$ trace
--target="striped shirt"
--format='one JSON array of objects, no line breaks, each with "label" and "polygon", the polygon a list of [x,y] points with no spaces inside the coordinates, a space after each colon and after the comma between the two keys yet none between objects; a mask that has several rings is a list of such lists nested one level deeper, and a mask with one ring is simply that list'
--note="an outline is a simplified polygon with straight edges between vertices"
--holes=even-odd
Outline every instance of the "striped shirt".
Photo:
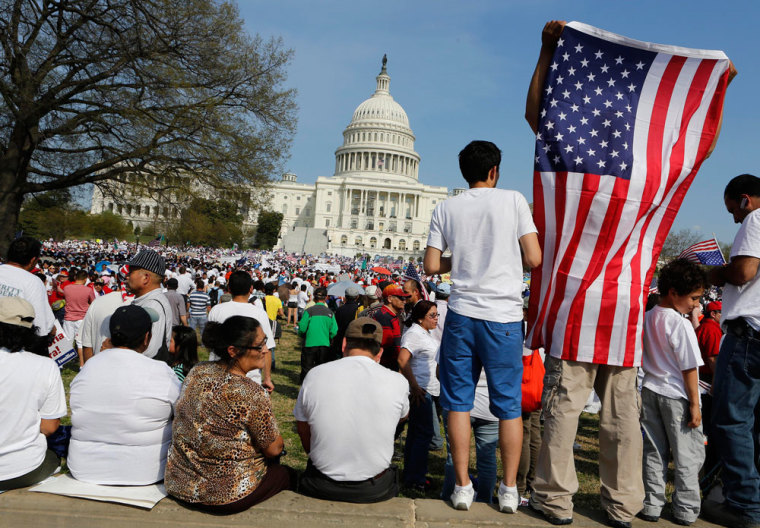
[{"label": "striped shirt", "polygon": [[201,316],[207,314],[207,307],[211,305],[210,296],[206,293],[199,290],[195,290],[188,296],[189,308],[189,316]]}]

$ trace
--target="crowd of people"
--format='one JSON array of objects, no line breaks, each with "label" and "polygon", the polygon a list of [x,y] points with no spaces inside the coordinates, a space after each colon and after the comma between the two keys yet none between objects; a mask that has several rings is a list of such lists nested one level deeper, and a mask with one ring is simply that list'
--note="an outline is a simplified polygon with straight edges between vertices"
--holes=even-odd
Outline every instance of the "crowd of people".
[{"label": "crowd of people", "polygon": [[[728,265],[715,268],[709,278],[700,266],[679,258],[659,270],[658,295],[651,297],[643,329],[644,354],[641,369],[592,364],[546,356],[540,410],[525,405],[524,375],[536,352],[524,347],[526,290],[523,272],[541,264],[541,251],[527,200],[517,192],[498,189],[500,152],[491,142],[475,141],[460,152],[460,168],[471,189],[439,205],[434,212],[421,276],[415,263],[390,274],[363,260],[266,252],[211,251],[200,248],[142,247],[123,243],[41,242],[22,236],[10,245],[0,276],[0,422],[14,425],[0,429],[0,490],[29,486],[54,472],[63,453],[73,478],[102,485],[145,485],[163,480],[169,494],[189,506],[217,513],[239,512],[287,488],[321,499],[372,503],[398,495],[400,487],[429,491],[428,454],[446,443],[447,457],[442,496],[457,509],[468,510],[474,500],[497,503],[500,511],[512,513],[525,504],[556,525],[572,523],[572,497],[578,487],[572,450],[578,418],[593,390],[600,398],[600,465],[602,505],[613,528],[628,528],[634,516],[657,522],[666,504],[665,475],[671,458],[675,468],[672,519],[688,526],[703,512],[724,525],[756,526],[760,497],[756,452],[760,318],[758,290],[760,179],[746,174],[732,179],[725,191],[725,206],[741,225]],[[285,326],[302,337],[299,391],[293,414],[308,464],[300,476],[279,462],[284,446],[270,399],[279,338]],[[68,408],[58,366],[45,355],[58,325],[78,350],[79,372],[70,386],[71,439],[58,427]],[[701,493],[714,474],[719,467],[725,502],[702,501]],[[392,463],[396,441],[406,429],[402,472]],[[470,477],[470,443],[475,431],[478,484]],[[209,352],[209,362],[198,362],[199,341]]]}]

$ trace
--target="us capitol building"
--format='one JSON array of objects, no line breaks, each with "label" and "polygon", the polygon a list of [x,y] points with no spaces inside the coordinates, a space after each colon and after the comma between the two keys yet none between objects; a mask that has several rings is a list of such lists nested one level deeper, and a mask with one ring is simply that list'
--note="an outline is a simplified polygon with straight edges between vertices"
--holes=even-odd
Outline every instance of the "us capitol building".
[{"label": "us capitol building", "polygon": [[[421,256],[426,245],[429,223],[435,205],[449,197],[447,187],[425,185],[418,180],[420,156],[414,149],[415,138],[405,111],[390,95],[390,81],[384,56],[381,73],[376,77],[376,89],[373,95],[357,107],[349,124],[343,132],[343,143],[335,152],[334,176],[319,176],[314,184],[299,183],[295,174],[287,173],[269,187],[269,204],[263,208],[283,213],[281,235],[277,247],[287,251],[317,254],[324,252],[348,256],[364,253],[405,258]],[[109,210],[135,225],[146,226],[179,220],[177,207],[166,207],[148,197],[128,197],[116,202],[95,188],[90,212],[96,213]],[[257,210],[242,209],[246,228],[255,228]]]}]

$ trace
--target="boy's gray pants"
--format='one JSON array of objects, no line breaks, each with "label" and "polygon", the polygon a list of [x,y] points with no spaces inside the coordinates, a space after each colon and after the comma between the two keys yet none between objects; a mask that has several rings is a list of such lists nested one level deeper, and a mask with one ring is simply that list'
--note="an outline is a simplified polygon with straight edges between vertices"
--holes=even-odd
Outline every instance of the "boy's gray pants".
[{"label": "boy's gray pants", "polygon": [[688,400],[682,398],[676,399],[664,397],[646,388],[642,388],[642,402],[641,423],[644,433],[643,472],[645,495],[643,514],[659,516],[665,503],[665,490],[669,457],[671,452],[675,469],[674,490],[672,497],[672,513],[677,519],[689,522],[695,522],[700,512],[700,491],[698,474],[705,459],[704,437],[701,424],[698,428],[689,428],[690,414]]}]

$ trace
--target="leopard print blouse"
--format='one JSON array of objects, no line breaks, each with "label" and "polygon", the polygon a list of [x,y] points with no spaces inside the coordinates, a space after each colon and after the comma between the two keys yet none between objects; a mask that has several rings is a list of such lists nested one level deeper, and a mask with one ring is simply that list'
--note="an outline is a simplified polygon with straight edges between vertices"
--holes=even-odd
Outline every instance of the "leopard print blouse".
[{"label": "leopard print blouse", "polygon": [[176,406],[172,432],[172,442],[168,455],[165,476],[165,486],[168,493],[186,502],[210,505],[224,505],[240,500],[255,490],[266,473],[267,468],[261,448],[269,445],[277,439],[279,433],[268,395],[262,387],[248,378],[228,373],[222,364],[209,362],[196,365],[185,380],[180,398]]}]

